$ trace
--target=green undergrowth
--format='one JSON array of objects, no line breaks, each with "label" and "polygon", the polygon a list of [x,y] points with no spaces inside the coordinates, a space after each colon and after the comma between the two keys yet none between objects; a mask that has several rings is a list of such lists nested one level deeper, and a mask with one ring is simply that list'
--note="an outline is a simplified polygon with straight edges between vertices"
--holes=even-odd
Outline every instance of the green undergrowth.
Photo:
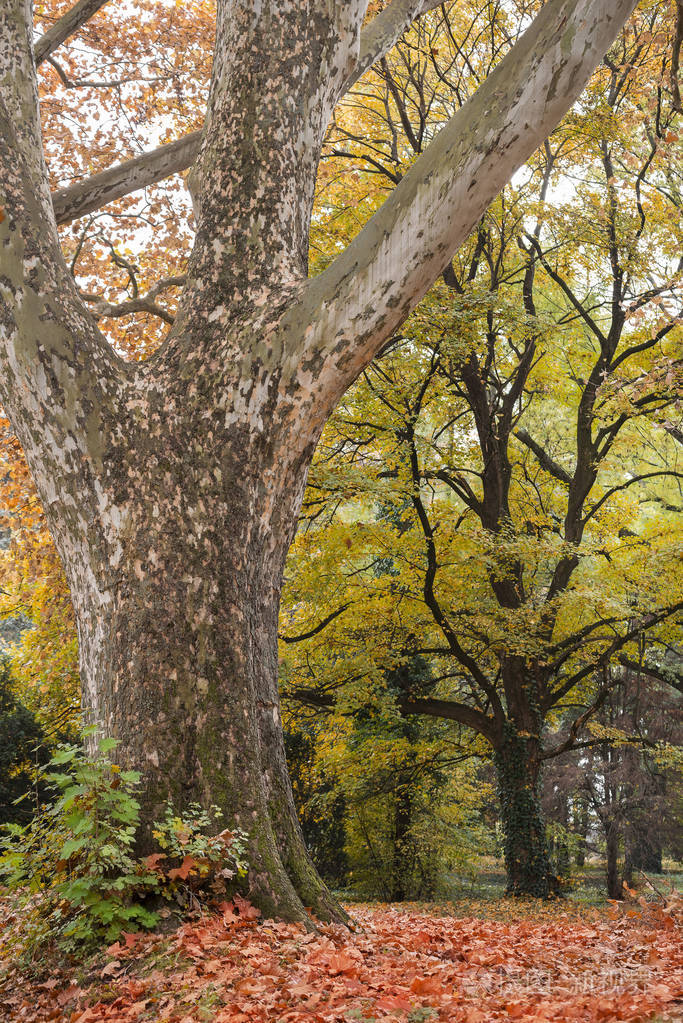
[{"label": "green undergrowth", "polygon": [[61,745],[41,773],[41,780],[54,799],[39,808],[27,825],[7,824],[0,840],[0,882],[8,924],[0,935],[1,958],[18,958],[27,965],[40,959],[48,946],[56,946],[64,955],[115,941],[122,933],[156,928],[173,914],[177,917],[212,898],[225,898],[245,874],[247,836],[237,829],[220,829],[220,810],[191,804],[179,813],[168,803],[163,819],[154,823],[153,835],[158,850],[142,858],[134,852],[140,821],[140,805],[136,795],[141,779],[137,772],[124,770],[110,759],[117,741],[104,738],[93,755],[74,745]]}]

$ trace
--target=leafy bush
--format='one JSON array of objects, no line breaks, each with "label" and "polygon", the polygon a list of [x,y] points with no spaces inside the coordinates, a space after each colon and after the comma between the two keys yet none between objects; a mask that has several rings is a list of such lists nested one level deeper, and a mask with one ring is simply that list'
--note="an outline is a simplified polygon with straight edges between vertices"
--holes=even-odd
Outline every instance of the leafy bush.
[{"label": "leafy bush", "polygon": [[234,879],[245,876],[247,867],[246,852],[247,835],[239,829],[224,830],[217,834],[211,834],[215,822],[224,816],[218,807],[213,805],[209,812],[196,803],[189,804],[182,816],[177,815],[169,801],[163,821],[155,823],[153,835],[163,852],[146,858],[145,863],[156,866],[162,858],[172,861],[182,860],[180,866],[167,869],[166,876],[171,882],[179,879],[190,882],[191,887],[205,885],[209,880],[219,890]]},{"label": "leafy bush", "polygon": [[[78,945],[115,940],[124,929],[153,928],[160,915],[144,904],[151,894],[171,899],[190,875],[197,887],[207,880],[227,882],[245,872],[246,835],[226,830],[213,837],[207,835],[217,815],[192,805],[184,816],[176,815],[169,804],[164,820],[153,825],[161,851],[140,859],[134,854],[134,843],[140,820],[140,806],[135,794],[140,782],[140,775],[110,762],[108,755],[118,741],[104,738],[93,757],[79,747],[62,744],[41,773],[56,797],[53,803],[42,808],[27,825],[8,824],[0,841],[0,876],[14,894],[17,923],[11,940],[29,959],[44,943],[54,940],[67,950]],[[161,866],[161,860],[171,863],[182,860],[179,866]]]}]

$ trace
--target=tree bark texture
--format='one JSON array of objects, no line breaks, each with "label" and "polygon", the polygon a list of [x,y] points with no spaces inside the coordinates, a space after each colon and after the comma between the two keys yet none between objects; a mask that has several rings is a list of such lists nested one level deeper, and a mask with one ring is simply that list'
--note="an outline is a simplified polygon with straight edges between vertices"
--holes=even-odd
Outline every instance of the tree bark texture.
[{"label": "tree bark texture", "polygon": [[[125,364],[110,347],[85,308],[61,254],[42,152],[29,0],[0,0],[0,397],[25,451],[67,574],[77,618],[84,711],[102,732],[120,738],[120,756],[144,775],[144,821],[151,822],[170,796],[180,809],[190,801],[216,805],[251,835],[250,895],[268,912],[304,920],[304,905],[325,916],[342,916],[309,863],[295,813],[285,764],[277,691],[277,619],[284,560],[293,534],[312,453],[325,420],[340,397],[431,285],[502,185],[565,114],[634,5],[634,0],[550,0],[523,38],[411,169],[378,214],[322,276],[307,281],[308,232],[320,148],[332,110],[358,65],[365,0],[219,0],[213,77],[198,157],[189,178],[197,215],[197,235],[175,323],[162,349],[144,364]],[[397,16],[406,17],[411,5],[401,2]],[[515,807],[524,796],[512,786]]]},{"label": "tree bark texture", "polygon": [[505,841],[504,852],[507,877],[507,894],[545,898],[556,891],[557,883],[550,867],[547,847],[546,830],[538,793],[538,761],[539,746],[537,738],[519,733],[509,721],[504,727],[503,742],[493,754]]},{"label": "tree bark texture", "polygon": [[620,829],[617,821],[612,821],[607,824],[606,831],[606,858],[607,892],[608,898],[615,900],[623,900],[623,891],[621,879],[619,875],[618,862],[620,839]]}]

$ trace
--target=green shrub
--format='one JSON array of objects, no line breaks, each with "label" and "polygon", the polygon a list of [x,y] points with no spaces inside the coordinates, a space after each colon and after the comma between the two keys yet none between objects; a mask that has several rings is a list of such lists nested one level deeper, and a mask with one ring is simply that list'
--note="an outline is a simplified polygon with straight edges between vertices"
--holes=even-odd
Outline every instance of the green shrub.
[{"label": "green shrub", "polygon": [[168,805],[164,820],[154,825],[160,851],[144,858],[135,856],[134,845],[140,818],[140,806],[135,794],[141,779],[136,771],[124,771],[107,756],[117,745],[116,739],[103,739],[93,757],[73,745],[61,745],[41,773],[56,799],[37,813],[27,825],[7,824],[0,842],[0,876],[14,896],[17,924],[9,935],[16,951],[30,959],[41,946],[54,940],[66,951],[80,945],[114,941],[123,931],[154,927],[160,915],[144,904],[151,894],[171,899],[189,880],[197,887],[208,880],[225,884],[245,872],[246,836],[241,832],[224,831],[212,837],[205,833],[214,827],[215,816],[194,805],[181,817]]},{"label": "green shrub", "polygon": [[[247,868],[247,835],[239,829],[224,830],[214,835],[215,823],[224,816],[217,806],[212,806],[209,812],[194,802],[188,805],[180,817],[168,802],[163,820],[155,822],[153,834],[167,862],[166,877],[170,880],[182,879],[189,882],[191,887],[205,886],[210,881],[215,888],[224,890],[229,883],[245,876]],[[158,862],[161,857],[156,853],[145,862]],[[179,866],[168,867],[174,861],[181,861]]]}]

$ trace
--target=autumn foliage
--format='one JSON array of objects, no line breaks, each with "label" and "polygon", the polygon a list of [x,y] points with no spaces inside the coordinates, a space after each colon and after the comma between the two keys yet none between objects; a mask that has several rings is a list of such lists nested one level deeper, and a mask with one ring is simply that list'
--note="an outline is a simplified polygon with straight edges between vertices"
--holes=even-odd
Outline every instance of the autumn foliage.
[{"label": "autumn foliage", "polygon": [[13,1021],[76,1023],[164,1021],[171,1023],[266,1023],[331,1023],[335,1021],[447,1021],[473,1023],[514,1020],[528,1021],[674,1020],[683,994],[683,949],[673,907],[632,909],[572,918],[560,910],[530,920],[518,906],[511,918],[495,920],[432,915],[422,910],[354,906],[355,932],[338,925],[321,925],[319,932],[306,933],[302,925],[260,920],[258,911],[238,897],[214,915],[185,925],[169,938],[131,934],[107,949],[107,956],[79,985],[68,972],[27,988],[18,971],[8,977],[3,992],[5,1010]]}]

